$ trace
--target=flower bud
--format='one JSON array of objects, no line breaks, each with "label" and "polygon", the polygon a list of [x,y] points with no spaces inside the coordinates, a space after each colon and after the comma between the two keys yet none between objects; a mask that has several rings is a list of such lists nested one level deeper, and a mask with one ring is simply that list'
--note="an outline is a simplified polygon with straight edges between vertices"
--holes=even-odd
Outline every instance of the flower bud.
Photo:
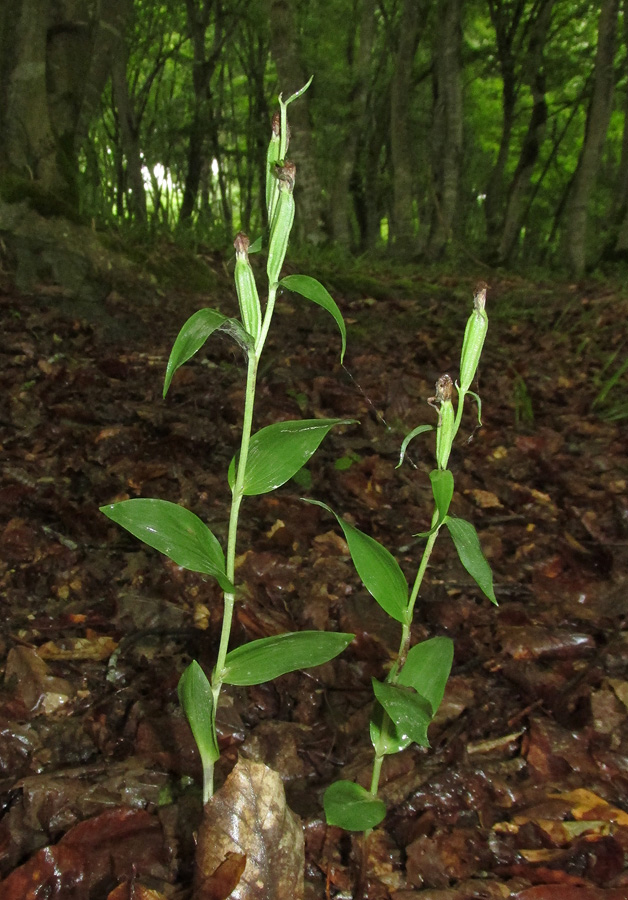
[{"label": "flower bud", "polygon": [[267,264],[267,272],[270,286],[278,282],[287,249],[288,242],[294,219],[294,202],[293,191],[296,172],[296,166],[291,161],[285,161],[284,166],[275,166],[275,172],[279,187],[279,194],[270,230],[269,250]]},{"label": "flower bud", "polygon": [[267,162],[266,175],[266,203],[268,214],[268,220],[270,225],[278,196],[277,185],[275,173],[275,167],[279,160],[281,141],[280,131],[281,129],[280,123],[281,119],[280,112],[276,111],[273,116],[272,121],[272,130],[270,142],[267,151],[266,164]]},{"label": "flower bud", "polygon": [[461,356],[460,373],[460,388],[463,394],[468,391],[475,377],[488,327],[488,319],[485,309],[487,286],[486,282],[479,282],[474,293],[474,309],[469,318],[466,326]]},{"label": "flower bud", "polygon": [[236,252],[235,275],[235,282],[243,326],[256,342],[259,336],[261,328],[261,308],[254,276],[248,257],[248,250],[250,243],[248,236],[240,231],[235,239],[234,244]]},{"label": "flower bud", "polygon": [[449,375],[445,374],[438,379],[435,389],[435,396],[428,399],[431,405],[439,404],[439,418],[436,439],[436,460],[439,469],[446,469],[455,433],[455,420],[453,404],[451,399],[452,395],[453,383]]}]

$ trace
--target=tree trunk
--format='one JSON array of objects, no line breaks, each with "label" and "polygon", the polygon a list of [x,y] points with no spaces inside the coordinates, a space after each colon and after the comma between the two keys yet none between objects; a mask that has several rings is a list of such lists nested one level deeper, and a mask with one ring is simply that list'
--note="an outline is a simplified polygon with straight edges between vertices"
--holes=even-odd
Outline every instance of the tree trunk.
[{"label": "tree trunk", "polygon": [[501,232],[505,197],[505,180],[504,175],[509,155],[517,96],[515,66],[515,56],[513,47],[525,4],[524,0],[516,0],[516,4],[506,4],[501,0],[488,0],[489,12],[495,30],[497,54],[502,78],[502,129],[497,158],[485,190],[484,208],[489,256],[494,254],[494,248]]},{"label": "tree trunk", "polygon": [[613,93],[613,70],[616,40],[619,0],[602,0],[598,31],[598,38],[591,99],[587,117],[584,141],[567,207],[568,218],[566,228],[567,253],[572,274],[579,278],[584,272],[586,264],[586,248],[588,204],[596,178],[596,173],[604,145],[610,117]]},{"label": "tree trunk", "polygon": [[524,212],[532,175],[537,161],[545,133],[547,118],[547,105],[545,94],[544,48],[550,23],[554,0],[545,0],[539,10],[530,38],[527,57],[528,67],[527,77],[530,83],[533,105],[527,132],[523,142],[517,166],[510,186],[502,233],[497,255],[499,264],[507,263],[511,258],[522,227]]},{"label": "tree trunk", "polygon": [[117,108],[120,132],[121,149],[126,163],[126,188],[127,206],[134,219],[142,223],[147,221],[146,195],[142,167],[139,138],[139,128],[129,94],[127,76],[127,50],[123,42],[114,57],[112,65],[112,83],[114,100]]},{"label": "tree trunk", "polygon": [[[318,244],[324,240],[322,190],[317,171],[309,109],[309,92],[306,93],[287,109],[291,133],[289,157],[296,165],[295,200],[297,211],[295,219],[295,231],[299,239]],[[302,67],[295,16],[295,8],[291,0],[267,0],[271,39],[271,52],[277,68],[280,90],[285,99],[306,83],[309,76]]]},{"label": "tree trunk", "polygon": [[462,41],[461,18],[461,0],[440,0],[437,10],[437,27],[434,67],[435,99],[433,133],[433,160],[432,164],[435,200],[427,251],[429,258],[436,259],[443,255],[451,238],[458,202],[463,130],[462,119],[461,54]]},{"label": "tree trunk", "polygon": [[337,154],[336,165],[330,191],[329,217],[331,228],[331,236],[334,242],[346,248],[350,248],[352,241],[351,220],[351,180],[355,171],[359,138],[364,135],[366,129],[365,122],[368,92],[368,79],[375,29],[375,0],[362,0],[356,60],[350,91],[349,114],[346,130],[346,138]]},{"label": "tree trunk", "polygon": [[396,254],[410,256],[415,248],[416,235],[414,209],[415,192],[413,143],[410,124],[410,97],[412,86],[412,65],[419,38],[419,21],[424,19],[425,4],[414,0],[404,0],[400,19],[398,40],[391,86],[390,117],[390,132],[393,187],[393,199],[390,232],[392,239],[392,249]]},{"label": "tree trunk", "polygon": [[[622,146],[619,168],[619,186],[614,219],[618,226],[618,229],[612,255],[619,258],[628,259],[628,91],[624,92],[624,118]],[[628,0],[623,1],[623,29],[624,51],[628,53]],[[624,62],[625,71],[628,71],[628,65]]]}]

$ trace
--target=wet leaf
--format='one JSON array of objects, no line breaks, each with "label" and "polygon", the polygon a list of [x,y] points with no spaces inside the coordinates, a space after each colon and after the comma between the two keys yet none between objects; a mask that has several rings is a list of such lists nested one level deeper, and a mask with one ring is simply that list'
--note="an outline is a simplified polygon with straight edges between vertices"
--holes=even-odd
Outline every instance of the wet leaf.
[{"label": "wet leaf", "polygon": [[329,661],[343,651],[353,639],[355,635],[336,632],[316,631],[305,631],[278,635],[249,642],[227,654],[223,679],[226,683],[234,685],[252,685],[264,683],[289,672],[315,667]]},{"label": "wet leaf", "polygon": [[328,506],[320,501],[306,500],[306,502],[316,505],[334,514],[344,533],[354,565],[364,585],[381,607],[393,618],[403,623],[407,617],[408,595],[408,586],[404,575],[392,554],[374,539],[362,532],[340,517]]},{"label": "wet leaf", "polygon": [[162,553],[184,568],[213,576],[225,591],[231,592],[235,589],[226,576],[224,554],[217,539],[206,525],[192,512],[174,503],[164,500],[139,498],[120,502],[99,508],[102,513],[148,545]]},{"label": "wet leaf", "polygon": [[364,831],[376,826],[385,818],[386,812],[385,804],[380,800],[374,797],[363,787],[355,783],[347,781],[339,781],[332,784],[325,792],[324,801],[325,814],[328,824],[338,826],[349,831]]},{"label": "wet leaf", "polygon": [[[296,474],[305,464],[315,452],[330,429],[336,425],[356,423],[354,419],[313,419],[309,420],[294,420],[281,422],[265,427],[251,437],[248,454],[244,486],[244,495],[256,495],[269,492],[282,485]],[[236,460],[232,459],[228,475],[229,486],[233,489],[236,475]]]}]

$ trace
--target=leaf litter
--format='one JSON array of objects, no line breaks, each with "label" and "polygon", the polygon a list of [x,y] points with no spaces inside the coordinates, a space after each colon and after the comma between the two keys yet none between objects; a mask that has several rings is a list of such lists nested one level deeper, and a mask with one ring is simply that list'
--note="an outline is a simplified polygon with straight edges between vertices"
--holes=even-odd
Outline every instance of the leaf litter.
[{"label": "leaf litter", "polygon": [[[240,351],[223,340],[176,374],[167,403],[160,400],[165,363],[180,321],[209,300],[184,294],[116,301],[99,321],[58,309],[53,299],[0,292],[4,329],[1,370],[0,592],[5,614],[0,638],[3,678],[0,696],[0,895],[8,900],[49,897],[109,900],[262,896],[246,855],[264,860],[265,841],[285,848],[285,864],[264,896],[299,896],[301,874],[307,900],[330,897],[376,900],[623,900],[628,894],[628,647],[626,573],[628,502],[627,425],[618,415],[620,387],[604,393],[604,362],[622,341],[617,326],[628,304],[601,285],[540,285],[544,304],[534,304],[538,286],[514,280],[494,283],[488,295],[491,323],[481,369],[482,429],[469,420],[451,458],[457,486],[451,512],[474,521],[494,571],[499,608],[481,599],[446,541],[438,542],[413,629],[416,642],[442,633],[455,641],[454,670],[426,749],[413,745],[384,764],[381,792],[390,814],[366,839],[323,824],[321,798],[325,787],[340,776],[368,786],[371,677],[383,678],[399,638],[394,626],[359,585],[344,543],[319,508],[300,502],[301,495],[323,500],[388,547],[410,572],[429,510],[430,435],[415,439],[402,469],[395,470],[403,434],[431,418],[426,402],[437,377],[453,365],[473,283],[416,279],[413,298],[392,291],[388,300],[336,296],[349,325],[346,368],[337,367],[334,336],[314,310],[278,316],[256,409],[258,429],[286,418],[357,417],[362,423],[330,438],[299,478],[270,495],[246,498],[234,643],[310,627],[355,632],[357,638],[345,654],[318,669],[284,676],[275,683],[228,690],[218,720],[221,821],[201,815],[198,753],[176,701],[177,678],[191,656],[210,669],[215,658],[221,590],[204,575],[183,570],[118,531],[96,510],[116,500],[152,495],[188,506],[222,539],[228,526],[226,468],[233,452],[243,391]],[[196,842],[214,853],[194,881]],[[282,778],[274,782],[261,764],[270,765]],[[244,849],[235,831],[250,828]]]}]

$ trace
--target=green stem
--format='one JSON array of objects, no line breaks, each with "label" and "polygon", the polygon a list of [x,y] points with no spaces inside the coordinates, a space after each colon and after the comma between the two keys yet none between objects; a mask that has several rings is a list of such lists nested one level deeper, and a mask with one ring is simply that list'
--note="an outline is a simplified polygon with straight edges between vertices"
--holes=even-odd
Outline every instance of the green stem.
[{"label": "green stem", "polygon": [[[235,580],[235,567],[237,531],[240,508],[244,494],[244,483],[252,426],[256,381],[259,358],[258,353],[250,353],[248,363],[245,402],[240,452],[233,492],[228,531],[226,561],[226,576],[232,584]],[[223,676],[231,629],[235,602],[235,593],[225,591],[223,617],[220,641],[215,669],[211,684],[214,712],[216,711],[223,682]],[[204,803],[213,796],[213,778],[214,764],[210,763],[204,773]]]},{"label": "green stem", "polygon": [[[396,684],[400,673],[405,663],[410,646],[411,632],[411,625],[414,608],[438,533],[436,529],[429,537],[425,546],[409,600],[407,610],[406,620],[402,625],[402,634],[397,658],[386,680],[389,684]],[[379,782],[384,755],[375,748],[375,756],[373,765],[370,792],[373,797],[377,796]],[[383,712],[379,743],[380,747],[385,747],[389,733],[389,728],[392,722],[387,713]],[[435,507],[432,517],[431,528],[435,525],[438,519],[438,511]]]}]

